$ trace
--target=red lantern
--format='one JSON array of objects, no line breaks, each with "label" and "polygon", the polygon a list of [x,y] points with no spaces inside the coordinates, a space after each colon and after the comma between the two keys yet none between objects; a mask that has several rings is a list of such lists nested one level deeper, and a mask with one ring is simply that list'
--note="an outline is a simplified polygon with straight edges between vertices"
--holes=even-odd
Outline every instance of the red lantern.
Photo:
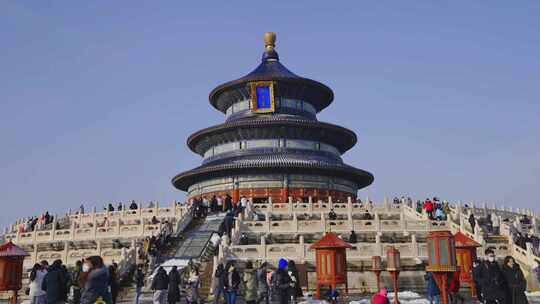
[{"label": "red lantern", "polygon": [[389,271],[392,277],[393,286],[394,292],[394,297],[393,304],[399,304],[398,297],[398,288],[399,290],[398,281],[399,273],[401,268],[400,253],[395,247],[391,246],[387,251],[387,271]]},{"label": "red lantern", "polygon": [[16,304],[17,302],[17,293],[22,287],[22,279],[23,263],[24,257],[29,255],[24,250],[9,241],[9,242],[1,246],[0,247],[0,291],[13,291],[13,296],[10,302]]},{"label": "red lantern", "polygon": [[455,240],[453,235],[448,231],[433,231],[428,234],[427,240],[428,254],[428,265],[425,270],[432,273],[441,291],[442,304],[448,304],[448,274],[457,271]]},{"label": "red lantern", "polygon": [[338,237],[335,233],[328,233],[315,243],[311,245],[310,249],[316,249],[316,261],[317,283],[317,297],[320,298],[320,285],[327,285],[335,289],[337,284],[345,284],[346,293],[348,293],[347,272],[346,248],[352,248],[352,246]]},{"label": "red lantern", "polygon": [[372,271],[375,273],[376,277],[377,287],[377,291],[381,290],[380,289],[380,277],[382,270],[382,266],[381,257],[379,256],[373,256],[372,259]]}]

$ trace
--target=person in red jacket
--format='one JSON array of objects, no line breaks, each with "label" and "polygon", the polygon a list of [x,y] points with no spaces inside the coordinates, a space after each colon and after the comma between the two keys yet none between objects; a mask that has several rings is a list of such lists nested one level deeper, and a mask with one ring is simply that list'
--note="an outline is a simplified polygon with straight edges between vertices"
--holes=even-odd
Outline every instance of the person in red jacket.
[{"label": "person in red jacket", "polygon": [[464,299],[459,292],[460,288],[460,271],[458,270],[453,273],[450,282],[450,286],[449,290],[450,294],[450,303],[453,304],[459,303],[463,304],[464,303]]},{"label": "person in red jacket", "polygon": [[433,218],[434,205],[432,201],[429,198],[425,200],[424,204],[424,208],[427,214],[429,219],[432,220]]},{"label": "person in red jacket", "polygon": [[387,290],[384,288],[382,288],[378,293],[373,296],[371,300],[371,304],[390,304],[390,302],[387,295]]}]

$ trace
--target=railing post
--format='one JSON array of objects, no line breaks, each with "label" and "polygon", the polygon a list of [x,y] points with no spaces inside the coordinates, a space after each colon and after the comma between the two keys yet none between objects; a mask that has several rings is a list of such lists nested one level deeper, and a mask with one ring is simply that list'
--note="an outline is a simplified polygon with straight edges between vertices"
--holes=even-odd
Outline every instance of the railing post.
[{"label": "railing post", "polygon": [[293,212],[293,199],[290,195],[288,198],[288,202],[287,207],[289,213]]},{"label": "railing post", "polygon": [[308,199],[308,210],[310,214],[311,215],[313,211],[313,200],[312,196],[309,196]]},{"label": "railing post", "polygon": [[418,257],[420,256],[419,247],[417,241],[416,234],[412,233],[414,234],[411,234],[411,241],[413,256],[414,254],[417,258]]},{"label": "railing post", "polygon": [[55,214],[53,219],[51,233],[50,240],[53,241],[55,239],[56,225],[58,222],[58,216],[59,215]]},{"label": "railing post", "polygon": [[296,212],[291,213],[293,214],[293,219],[294,231],[297,232],[298,232],[298,221]]},{"label": "railing post", "polygon": [[299,237],[299,245],[302,252],[301,253],[301,263],[304,263],[306,256],[305,252],[304,237],[305,236],[301,235]]},{"label": "railing post", "polygon": [[378,212],[375,212],[374,215],[375,228],[377,233],[380,233],[381,231],[380,219],[379,214]]},{"label": "railing post", "polygon": [[328,200],[329,209],[333,209],[333,201],[331,195],[330,197],[329,195]]},{"label": "railing post", "polygon": [[375,241],[376,250],[375,255],[382,256],[383,256],[383,250],[381,240],[381,238],[379,234],[376,234],[375,238],[376,242]]},{"label": "railing post", "polygon": [[265,231],[266,233],[270,233],[270,225],[271,227],[270,218],[270,213],[267,213],[265,219],[265,227],[266,227]]},{"label": "railing post", "polygon": [[69,243],[68,241],[64,241],[64,247],[63,258],[64,264],[69,265],[68,257],[69,255],[68,256],[69,248]]}]

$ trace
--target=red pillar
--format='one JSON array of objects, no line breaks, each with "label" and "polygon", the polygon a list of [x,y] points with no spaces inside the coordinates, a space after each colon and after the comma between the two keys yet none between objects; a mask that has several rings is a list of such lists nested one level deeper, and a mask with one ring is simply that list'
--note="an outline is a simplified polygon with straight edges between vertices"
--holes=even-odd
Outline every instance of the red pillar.
[{"label": "red pillar", "polygon": [[287,187],[281,189],[282,195],[282,203],[286,203],[288,202],[289,192],[289,188]]},{"label": "red pillar", "polygon": [[240,193],[238,188],[237,188],[233,190],[232,199],[233,200],[233,204],[236,204],[240,199]]}]

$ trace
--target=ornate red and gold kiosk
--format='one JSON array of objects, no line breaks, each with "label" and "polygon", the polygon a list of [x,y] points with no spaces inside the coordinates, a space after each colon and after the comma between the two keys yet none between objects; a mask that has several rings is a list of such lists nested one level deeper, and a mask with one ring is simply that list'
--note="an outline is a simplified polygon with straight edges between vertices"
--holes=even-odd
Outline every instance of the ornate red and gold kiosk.
[{"label": "ornate red and gold kiosk", "polygon": [[432,272],[433,275],[441,292],[441,300],[443,304],[449,304],[448,293],[448,275],[458,270],[456,259],[455,239],[454,238],[450,231],[433,231],[428,234],[427,240],[428,254],[428,265],[426,268],[426,272]]},{"label": "ornate red and gold kiosk", "polygon": [[475,298],[477,297],[476,287],[474,283],[472,274],[473,262],[477,257],[477,248],[482,246],[480,244],[467,236],[460,232],[458,232],[454,235],[455,243],[457,264],[460,269],[460,282],[468,284],[470,286],[472,297]]},{"label": "ornate red and gold kiosk", "polygon": [[348,293],[347,271],[346,248],[352,248],[353,246],[339,238],[336,234],[331,232],[326,234],[319,240],[309,247],[316,250],[317,296],[320,299],[320,287],[324,285],[331,286],[334,290],[338,284],[344,284],[346,293]]},{"label": "ornate red and gold kiosk", "polygon": [[13,296],[11,299],[10,303],[17,304],[17,293],[22,287],[22,281],[23,263],[24,257],[29,255],[24,250],[9,241],[9,242],[1,246],[0,247],[0,291],[13,291]]}]

